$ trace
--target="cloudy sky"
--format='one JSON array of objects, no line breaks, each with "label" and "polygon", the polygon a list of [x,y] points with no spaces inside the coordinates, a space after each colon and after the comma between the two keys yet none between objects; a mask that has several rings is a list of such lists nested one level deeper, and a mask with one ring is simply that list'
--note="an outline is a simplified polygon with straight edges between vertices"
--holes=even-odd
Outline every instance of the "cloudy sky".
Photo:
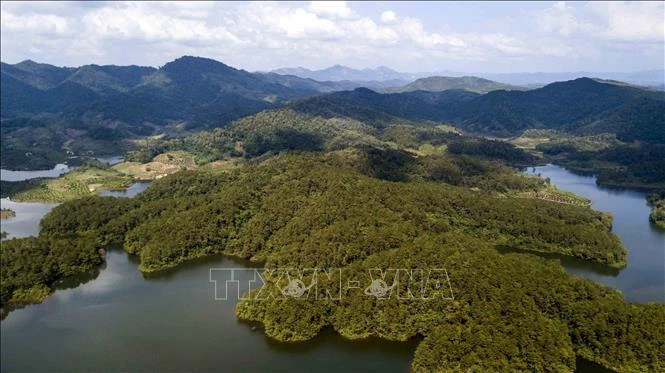
[{"label": "cloudy sky", "polygon": [[75,2],[71,3],[1,2],[1,58],[3,62],[14,63],[27,59],[64,66],[76,66],[89,63],[126,65],[130,64],[158,66],[185,54],[209,57],[246,70],[267,70],[275,68],[300,66],[318,68],[341,64],[357,68],[386,66],[402,71],[528,72],[541,71],[632,71],[663,68],[665,51],[664,2],[604,3],[597,2],[583,3],[546,2],[530,3],[339,2],[251,3],[231,2],[225,3],[203,2],[197,3]]}]

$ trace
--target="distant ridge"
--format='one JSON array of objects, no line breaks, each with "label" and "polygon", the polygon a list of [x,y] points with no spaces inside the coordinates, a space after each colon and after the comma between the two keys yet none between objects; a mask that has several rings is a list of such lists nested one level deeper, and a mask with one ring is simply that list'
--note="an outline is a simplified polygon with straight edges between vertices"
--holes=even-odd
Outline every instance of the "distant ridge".
[{"label": "distant ridge", "polygon": [[290,75],[322,81],[393,81],[404,84],[412,80],[412,76],[391,69],[383,66],[372,69],[356,69],[340,65],[336,65],[320,70],[310,70],[302,67],[292,68],[284,68],[273,70],[271,72],[284,75]]},{"label": "distant ridge", "polygon": [[413,73],[401,72],[385,67],[356,69],[340,65],[335,65],[324,69],[312,70],[303,67],[291,68],[282,68],[270,71],[279,74],[292,75],[322,81],[338,81],[343,80],[366,81],[375,81],[398,80],[403,82],[399,84],[393,84],[394,87],[411,82],[417,79],[436,76],[458,77],[473,76],[511,85],[536,87],[559,81],[565,81],[585,77],[596,77],[607,80],[615,80],[643,86],[656,87],[661,89],[665,88],[665,70],[661,69],[637,71],[633,72],[591,72],[587,71],[565,72],[528,72],[506,73],[466,72],[443,70]]},{"label": "distant ridge", "polygon": [[403,86],[384,89],[383,92],[390,93],[395,93],[417,91],[439,92],[452,89],[457,90],[464,90],[477,93],[485,93],[497,90],[526,90],[526,88],[509,85],[482,78],[472,76],[456,77],[434,76],[419,79]]}]

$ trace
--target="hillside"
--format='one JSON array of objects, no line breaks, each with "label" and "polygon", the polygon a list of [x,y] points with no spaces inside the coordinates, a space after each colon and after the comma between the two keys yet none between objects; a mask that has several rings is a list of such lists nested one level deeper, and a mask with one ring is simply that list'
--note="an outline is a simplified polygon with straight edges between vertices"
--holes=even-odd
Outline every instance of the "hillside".
[{"label": "hillside", "polygon": [[472,76],[456,77],[434,76],[430,77],[422,78],[408,84],[398,87],[387,88],[382,91],[386,93],[394,93],[418,91],[438,92],[448,90],[464,90],[477,93],[485,93],[497,90],[525,90],[525,88],[510,85]]},{"label": "hillside", "polygon": [[587,78],[582,78],[571,81],[552,83],[542,88],[523,92],[515,91],[501,91],[491,92],[461,105],[454,105],[445,116],[467,130],[506,136],[514,134],[530,128],[562,128],[572,132],[587,133],[614,132],[621,139],[633,139],[652,142],[665,143],[665,97],[662,92],[651,91],[624,85],[611,84]]},{"label": "hillside", "polygon": [[470,92],[455,90],[436,92],[419,91],[381,94],[367,89],[357,89],[353,91],[339,92],[303,100],[291,104],[295,109],[324,115],[331,112],[356,118],[373,116],[381,122],[387,116],[410,120],[446,121],[470,132],[508,137],[518,134],[528,129],[538,128],[559,129],[578,134],[616,133],[620,140],[665,143],[665,96],[662,92],[638,88],[634,86],[585,78],[571,81],[552,83],[542,88],[525,91],[514,91],[498,90],[481,95]]},{"label": "hillside", "polygon": [[222,125],[235,119],[277,106],[289,100],[318,94],[320,87],[310,87],[303,83],[283,84],[260,75],[233,68],[215,60],[185,56],[156,69],[151,67],[86,65],[76,68],[63,68],[27,61],[12,65],[3,63],[1,72],[2,168],[31,168],[48,166],[66,160],[66,150],[76,153],[114,154],[123,153],[130,145],[125,140],[163,132],[175,133]]}]

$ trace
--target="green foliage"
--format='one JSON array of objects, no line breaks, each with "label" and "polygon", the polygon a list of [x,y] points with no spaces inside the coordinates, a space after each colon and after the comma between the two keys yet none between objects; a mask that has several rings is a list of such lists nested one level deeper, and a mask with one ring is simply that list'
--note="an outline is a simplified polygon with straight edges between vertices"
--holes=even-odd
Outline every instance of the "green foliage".
[{"label": "green foliage", "polygon": [[536,158],[521,149],[517,148],[513,145],[503,141],[493,140],[488,140],[480,138],[465,138],[458,141],[454,141],[448,145],[448,152],[455,154],[461,154],[474,155],[493,160],[501,160],[514,165],[531,165],[536,162]]},{"label": "green foliage", "polygon": [[[42,223],[44,239],[68,232],[94,236],[106,242],[124,238],[124,249],[141,257],[140,270],[148,272],[171,267],[195,257],[217,253],[264,261],[267,268],[341,268],[348,277],[367,285],[369,268],[446,268],[454,298],[433,297],[429,300],[367,297],[361,290],[346,289],[341,299],[302,300],[273,298],[263,301],[243,301],[236,307],[239,318],[261,322],[269,336],[286,342],[312,339],[323,327],[331,327],[348,338],[380,337],[398,341],[424,335],[412,366],[415,371],[517,370],[540,371],[573,371],[575,354],[616,370],[660,370],[664,369],[665,309],[660,305],[628,305],[619,293],[579,277],[568,275],[558,263],[526,254],[501,254],[494,248],[499,245],[569,255],[609,265],[622,265],[626,252],[610,230],[611,219],[588,208],[533,199],[511,197],[515,192],[543,188],[541,180],[520,175],[503,165],[463,156],[412,157],[403,152],[368,148],[320,154],[283,154],[229,172],[183,171],[159,180],[131,201],[97,197],[67,202],[53,210]],[[263,291],[277,296],[281,285],[279,278],[269,278]],[[449,179],[462,187],[430,180],[446,179],[447,170],[458,170]],[[503,181],[511,179],[518,188],[499,193]],[[316,293],[330,288],[336,280],[323,278]],[[25,290],[35,285],[26,281]],[[437,289],[429,283],[427,292]],[[402,284],[395,291],[406,291]]]},{"label": "green foliage", "polygon": [[16,182],[2,181],[2,196],[10,196],[14,201],[37,202],[60,202],[90,195],[101,189],[124,189],[130,186],[132,179],[128,176],[121,174],[117,171],[109,168],[97,161],[92,161],[55,179],[42,178]]},{"label": "green foliage", "polygon": [[62,236],[43,236],[6,240],[1,243],[1,261],[0,300],[2,304],[10,304],[33,303],[41,302],[51,292],[50,287],[59,279],[89,271],[97,267],[104,261],[98,250],[99,243],[94,234],[81,234]]},{"label": "green foliage", "polygon": [[649,216],[649,220],[661,229],[665,229],[665,191],[656,191],[658,192],[651,193],[648,198],[648,203],[653,208]]},{"label": "green foliage", "polygon": [[574,144],[556,144],[550,145],[542,144],[535,147],[549,155],[554,155],[554,161],[574,170],[597,173],[597,182],[602,185],[617,186],[631,186],[651,188],[662,188],[665,184],[665,145],[659,144],[638,144],[628,145],[619,143],[594,151],[579,151]]},{"label": "green foliage", "polygon": [[425,91],[438,92],[448,90],[463,90],[478,93],[486,93],[491,91],[503,89],[506,90],[526,90],[524,88],[501,83],[473,76],[455,77],[432,76],[432,77],[421,78],[414,81],[401,87],[389,88],[384,91],[393,93],[417,91]]}]

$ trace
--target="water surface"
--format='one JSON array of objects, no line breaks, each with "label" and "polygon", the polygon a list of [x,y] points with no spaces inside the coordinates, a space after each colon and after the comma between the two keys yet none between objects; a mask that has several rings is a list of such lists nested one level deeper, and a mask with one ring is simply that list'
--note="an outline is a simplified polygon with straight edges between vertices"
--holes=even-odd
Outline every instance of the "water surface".
[{"label": "water surface", "polygon": [[151,185],[151,182],[135,182],[126,189],[122,190],[107,190],[103,189],[98,192],[100,196],[123,197],[133,197],[140,193],[146,189]]},{"label": "water surface", "polygon": [[[418,341],[396,343],[380,340],[348,341],[328,329],[313,340],[295,344],[280,343],[265,337],[262,331],[237,320],[234,310],[236,302],[214,300],[214,284],[210,282],[210,268],[247,267],[250,263],[222,257],[211,257],[193,261],[159,275],[146,278],[139,272],[137,260],[119,250],[110,250],[99,273],[68,280],[58,285],[59,289],[43,303],[11,312],[0,324],[2,348],[0,367],[2,371],[161,371],[296,372],[407,372]],[[563,261],[569,271],[615,287],[623,291],[629,300],[641,302],[662,299],[665,234],[650,226],[644,192],[605,190],[595,185],[595,179],[575,175],[555,166],[537,167],[535,172],[549,178],[560,188],[572,191],[591,199],[595,209],[612,212],[615,218],[613,229],[629,249],[628,267],[618,272],[606,271],[584,263]],[[604,371],[594,364],[578,359],[578,372]],[[246,286],[250,272],[239,272],[241,286]],[[134,191],[147,186],[135,186]]]},{"label": "water surface", "polygon": [[59,204],[15,202],[3,197],[0,201],[1,208],[7,208],[15,211],[16,216],[8,219],[0,219],[0,230],[8,233],[6,239],[27,237],[30,236],[37,236],[39,232],[39,223],[45,214]]},{"label": "water surface", "polygon": [[528,168],[527,173],[539,174],[544,178],[549,177],[552,183],[559,188],[576,193],[591,200],[593,209],[611,213],[613,217],[612,231],[617,234],[628,250],[627,266],[619,271],[573,259],[563,259],[562,263],[568,272],[582,276],[612,287],[621,290],[628,301],[637,302],[656,302],[665,303],[665,233],[647,220],[651,210],[646,201],[646,192],[628,189],[605,188],[597,185],[595,176],[580,176],[554,164],[540,167]]},{"label": "water surface", "polygon": [[0,169],[0,180],[5,181],[20,181],[37,178],[44,177],[50,178],[54,178],[59,176],[71,170],[67,165],[63,164],[56,164],[53,169],[49,170],[23,171],[8,170],[4,169]]},{"label": "water surface", "polygon": [[[107,254],[107,264],[96,279],[72,289],[59,290],[43,303],[11,312],[0,325],[2,346],[1,371],[216,371],[239,372],[341,372],[370,371],[374,372],[407,371],[417,342],[400,343],[378,340],[348,341],[331,331],[325,331],[312,341],[293,344],[279,343],[264,336],[263,332],[237,320],[234,311],[236,301],[214,300],[214,284],[209,281],[209,268],[245,267],[248,263],[221,257],[208,258],[188,263],[175,270],[156,277],[145,278],[138,270],[136,260],[123,252],[111,250]],[[237,275],[243,292],[251,274],[241,272]]]}]

